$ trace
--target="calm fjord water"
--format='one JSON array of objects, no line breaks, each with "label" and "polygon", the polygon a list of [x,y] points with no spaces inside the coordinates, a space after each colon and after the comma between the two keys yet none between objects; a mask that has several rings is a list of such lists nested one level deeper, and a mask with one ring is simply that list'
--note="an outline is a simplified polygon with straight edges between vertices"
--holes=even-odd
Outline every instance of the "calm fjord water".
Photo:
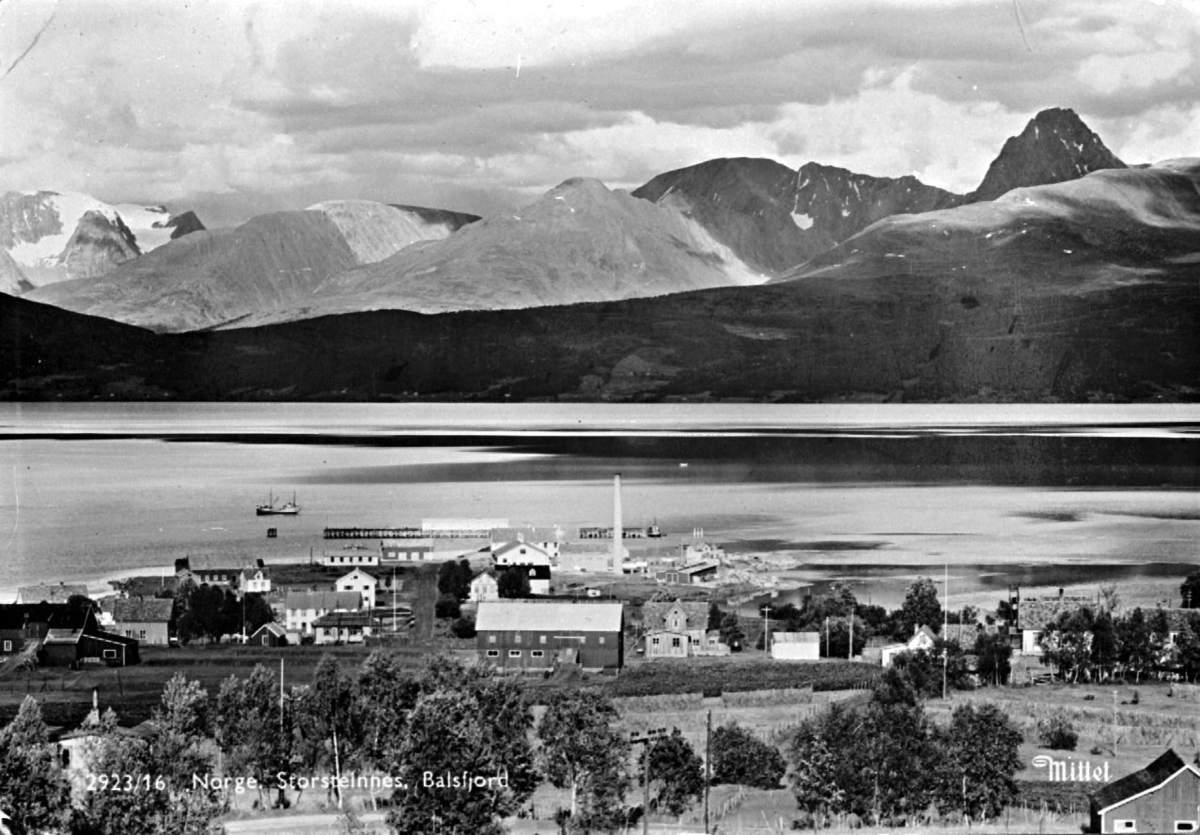
[{"label": "calm fjord water", "polygon": [[[274,561],[319,555],[326,525],[415,525],[427,517],[506,517],[512,522],[577,526],[610,518],[612,473],[622,472],[624,516],[629,524],[659,523],[667,533],[687,534],[697,526],[737,550],[788,553],[804,565],[798,578],[856,577],[881,599],[918,567],[950,564],[967,587],[1001,587],[1008,577],[1067,578],[1099,563],[1118,575],[1184,573],[1196,559],[1200,508],[1197,498],[1197,410],[1188,407],[964,406],[724,406],[466,405],[198,404],[20,405],[0,409],[0,599],[28,582],[97,581],[117,573],[168,571],[176,557],[202,553],[250,553]],[[270,493],[298,500],[304,511],[296,518],[259,518],[253,508]],[[264,537],[267,526],[279,528],[277,540]]]}]

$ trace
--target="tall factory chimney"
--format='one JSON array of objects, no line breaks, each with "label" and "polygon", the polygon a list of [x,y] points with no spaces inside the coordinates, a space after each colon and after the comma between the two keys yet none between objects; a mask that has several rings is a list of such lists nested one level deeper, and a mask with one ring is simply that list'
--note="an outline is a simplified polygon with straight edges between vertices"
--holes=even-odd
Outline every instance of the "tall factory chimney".
[{"label": "tall factory chimney", "polygon": [[612,545],[612,571],[618,574],[622,573],[623,555],[622,541],[623,537],[621,496],[620,487],[620,477],[619,473],[614,476],[614,493]]}]

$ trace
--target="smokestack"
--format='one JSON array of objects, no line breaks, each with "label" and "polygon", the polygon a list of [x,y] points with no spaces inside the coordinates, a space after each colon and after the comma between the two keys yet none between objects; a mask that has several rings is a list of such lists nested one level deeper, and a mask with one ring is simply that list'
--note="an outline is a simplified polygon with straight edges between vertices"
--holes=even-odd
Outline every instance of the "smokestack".
[{"label": "smokestack", "polygon": [[612,553],[613,559],[612,571],[618,574],[622,572],[623,555],[622,550],[622,540],[623,536],[621,496],[620,489],[620,476],[618,472],[614,477],[613,531],[612,535],[613,549]]}]

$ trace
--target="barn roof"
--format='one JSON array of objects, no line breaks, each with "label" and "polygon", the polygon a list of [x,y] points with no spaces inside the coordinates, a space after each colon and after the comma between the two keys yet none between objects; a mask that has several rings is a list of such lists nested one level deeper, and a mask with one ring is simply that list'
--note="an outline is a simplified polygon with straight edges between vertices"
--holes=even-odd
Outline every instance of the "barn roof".
[{"label": "barn roof", "polygon": [[571,632],[616,632],[622,629],[623,604],[617,603],[510,601],[486,601],[480,603],[476,619],[476,631],[542,631],[559,630]]},{"label": "barn roof", "polygon": [[1168,749],[1165,753],[1143,768],[1109,784],[1091,795],[1092,808],[1101,813],[1138,795],[1162,785],[1187,765],[1172,749]]}]

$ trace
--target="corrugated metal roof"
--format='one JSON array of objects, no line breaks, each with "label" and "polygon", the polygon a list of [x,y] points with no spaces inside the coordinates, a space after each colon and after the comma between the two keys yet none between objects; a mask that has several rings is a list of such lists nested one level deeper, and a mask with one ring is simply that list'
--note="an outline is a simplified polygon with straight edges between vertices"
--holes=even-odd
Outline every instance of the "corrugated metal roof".
[{"label": "corrugated metal roof", "polygon": [[476,631],[540,631],[561,630],[567,632],[616,632],[621,630],[623,618],[623,604],[619,603],[507,601],[486,601],[480,603],[476,619]]}]

